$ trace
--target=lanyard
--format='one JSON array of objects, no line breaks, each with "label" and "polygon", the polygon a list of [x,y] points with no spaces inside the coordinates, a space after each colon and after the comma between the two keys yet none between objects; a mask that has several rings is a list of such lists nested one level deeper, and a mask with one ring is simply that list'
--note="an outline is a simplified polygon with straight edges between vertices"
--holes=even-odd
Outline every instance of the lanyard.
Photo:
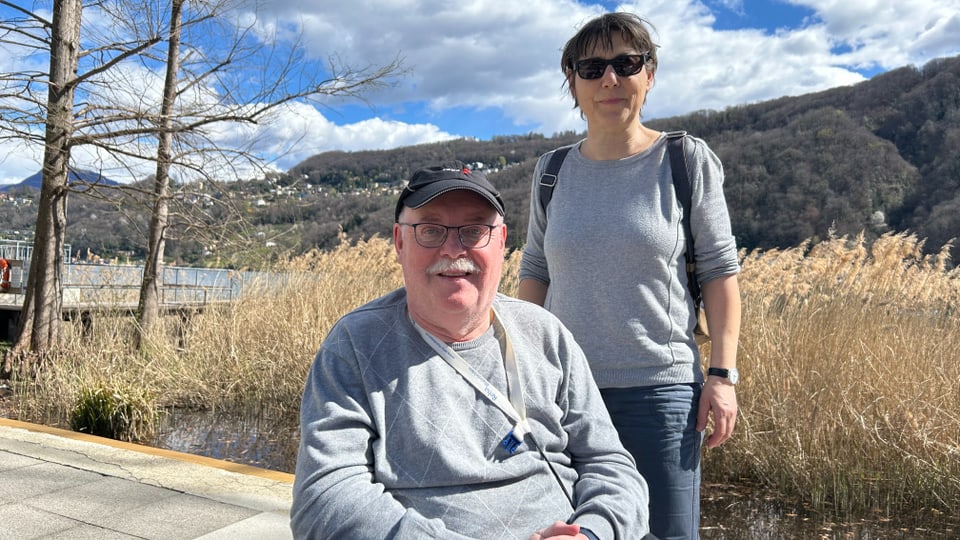
[{"label": "lanyard", "polygon": [[482,394],[505,413],[514,423],[514,427],[501,443],[512,455],[522,443],[528,433],[531,441],[557,481],[572,508],[577,508],[569,491],[543,450],[530,431],[526,418],[525,408],[519,372],[513,347],[508,333],[495,309],[491,308],[493,315],[493,323],[503,354],[507,383],[508,399],[468,364],[456,351],[421,327],[410,317],[411,322],[426,342],[463,377]]},{"label": "lanyard", "polygon": [[519,372],[511,340],[495,309],[491,308],[493,313],[493,324],[502,348],[507,382],[507,396],[505,396],[481,375],[455,351],[450,346],[428,332],[415,322],[411,316],[411,321],[424,340],[452,367],[478,391],[508,416],[514,424],[514,428],[503,441],[502,445],[512,453],[519,447],[529,430],[525,414],[525,408]]}]

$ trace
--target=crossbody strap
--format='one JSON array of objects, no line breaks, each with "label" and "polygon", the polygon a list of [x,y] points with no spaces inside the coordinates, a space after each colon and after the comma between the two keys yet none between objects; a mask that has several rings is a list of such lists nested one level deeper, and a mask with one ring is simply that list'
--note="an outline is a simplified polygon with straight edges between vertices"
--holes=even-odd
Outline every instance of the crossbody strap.
[{"label": "crossbody strap", "polygon": [[470,384],[515,423],[513,428],[500,444],[512,455],[523,443],[524,438],[529,437],[531,441],[557,481],[572,509],[576,508],[572,496],[551,462],[546,455],[543,448],[535,438],[526,417],[526,412],[517,360],[510,337],[496,309],[492,309],[493,321],[502,351],[507,381],[507,396],[505,396],[478,373],[455,351],[448,345],[424,329],[410,317],[410,321],[421,336],[440,356]]}]

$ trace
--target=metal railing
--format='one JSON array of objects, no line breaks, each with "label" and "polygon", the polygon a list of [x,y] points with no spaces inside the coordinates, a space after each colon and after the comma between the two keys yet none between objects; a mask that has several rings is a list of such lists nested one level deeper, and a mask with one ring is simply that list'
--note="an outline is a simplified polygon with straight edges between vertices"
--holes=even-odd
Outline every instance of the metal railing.
[{"label": "metal railing", "polygon": [[[2,292],[5,296],[13,294],[21,294],[25,291],[33,247],[33,243],[25,241],[0,239],[0,258],[7,262],[10,272],[10,287]],[[70,261],[71,247],[68,243],[64,248],[65,260]],[[0,295],[0,302],[9,303],[10,299]]]},{"label": "metal railing", "polygon": [[[134,265],[71,263],[63,264],[63,303],[65,307],[72,306],[98,305],[124,307],[137,305],[143,276],[143,266]],[[244,281],[250,281],[258,274],[233,270],[164,266],[160,272],[160,305],[198,305],[219,302],[228,302],[237,299],[243,290]],[[20,241],[0,240],[0,257],[11,262],[11,287],[8,293],[0,295],[2,303],[21,303],[29,271],[32,244]],[[65,261],[70,261],[68,245],[65,249]]]},{"label": "metal railing", "polygon": [[[143,275],[143,267],[132,265],[113,265],[71,264],[65,266],[63,282],[63,305],[76,305],[97,304],[121,306],[137,304]],[[243,288],[244,273],[230,270],[181,267],[162,267],[159,292],[161,305],[196,305],[232,301],[239,297]]]}]

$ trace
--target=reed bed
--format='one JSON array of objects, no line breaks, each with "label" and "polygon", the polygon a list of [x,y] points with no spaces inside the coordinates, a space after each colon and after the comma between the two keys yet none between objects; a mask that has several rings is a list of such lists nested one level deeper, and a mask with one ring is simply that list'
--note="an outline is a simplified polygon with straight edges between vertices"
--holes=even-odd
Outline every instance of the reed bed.
[{"label": "reed bed", "polygon": [[781,251],[756,252],[742,257],[743,320],[738,363],[744,380],[738,387],[740,414],[735,439],[704,457],[707,476],[730,481],[755,480],[815,509],[842,515],[876,512],[886,516],[912,512],[953,512],[960,507],[960,408],[957,404],[960,370],[960,269],[948,270],[948,248],[933,256],[921,255],[922,243],[908,235],[885,235],[868,246],[863,238],[841,238]]},{"label": "reed bed", "polygon": [[[706,481],[756,483],[813,509],[853,515],[860,513],[951,512],[960,507],[960,408],[956,405],[960,367],[960,271],[948,268],[947,249],[934,256],[922,256],[922,243],[907,235],[887,235],[869,244],[862,238],[839,238],[789,249],[742,254],[741,285],[744,311],[739,360],[743,380],[738,387],[740,416],[733,440],[704,454]],[[15,412],[20,418],[63,425],[77,397],[90,388],[130,389],[153,398],[158,409],[175,406],[228,411],[249,410],[295,416],[307,370],[318,346],[335,321],[346,312],[403,284],[390,240],[375,238],[328,252],[310,252],[271,269],[272,276],[246,286],[241,299],[229,306],[196,314],[185,323],[168,317],[139,353],[131,352],[132,319],[124,314],[99,314],[91,332],[75,323],[59,356],[28,381],[16,381]],[[521,254],[515,251],[506,261],[501,291],[515,296]]]},{"label": "reed bed", "polygon": [[63,346],[35,375],[14,381],[13,411],[19,418],[56,425],[70,425],[68,414],[85,389],[107,388],[126,395],[133,389],[144,389],[153,399],[158,410],[175,407],[245,413],[253,411],[270,416],[285,415],[297,410],[306,373],[319,344],[336,320],[350,309],[402,285],[402,276],[389,241],[378,238],[326,252],[313,251],[279,265],[254,282],[245,284],[241,298],[227,306],[212,307],[185,318],[165,317],[138,353],[133,349],[134,322],[130,314],[112,312],[106,307],[95,314],[92,327],[85,329],[79,321],[69,326]]}]

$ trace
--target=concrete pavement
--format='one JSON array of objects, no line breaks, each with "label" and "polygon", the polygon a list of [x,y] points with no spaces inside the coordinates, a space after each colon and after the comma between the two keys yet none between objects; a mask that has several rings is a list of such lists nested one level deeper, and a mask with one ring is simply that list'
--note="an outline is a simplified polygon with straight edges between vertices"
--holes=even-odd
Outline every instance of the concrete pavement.
[{"label": "concrete pavement", "polygon": [[289,516],[293,475],[198,456],[115,441],[64,430],[0,418],[0,540],[57,539],[81,540],[86,539],[108,540],[135,539],[181,540],[291,539]]}]

